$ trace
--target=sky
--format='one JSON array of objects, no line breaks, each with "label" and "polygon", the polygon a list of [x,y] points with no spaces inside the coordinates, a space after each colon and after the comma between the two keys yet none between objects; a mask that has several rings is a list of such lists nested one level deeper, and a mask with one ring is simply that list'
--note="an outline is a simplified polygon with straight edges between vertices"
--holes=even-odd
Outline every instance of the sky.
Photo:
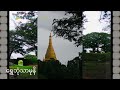
[{"label": "sky", "polygon": [[[15,20],[14,15],[13,17],[13,13],[16,13],[16,11],[10,11],[9,14],[9,28],[10,30],[14,30],[16,26],[16,25],[13,20]],[[16,21],[17,23],[17,20]]]},{"label": "sky", "polygon": [[83,32],[84,35],[92,32],[103,32],[110,33],[110,30],[106,31],[102,29],[108,24],[104,22],[100,23],[99,19],[100,17],[101,12],[99,11],[87,11],[83,14],[85,14],[88,20],[89,21],[85,23],[84,27],[86,28]]},{"label": "sky", "polygon": [[[48,45],[49,36],[50,32],[52,29],[52,23],[54,18],[59,19],[65,17],[64,14],[66,13],[63,11],[39,11],[38,16],[38,59],[42,59],[43,61],[44,56],[45,56]],[[58,61],[59,59],[61,63],[66,64],[68,60],[72,60],[74,57],[78,56],[78,52],[82,52],[82,46],[78,47],[75,47],[74,42],[70,42],[67,40],[62,39],[64,38],[54,37],[56,36],[52,37],[53,39],[53,46],[55,50],[57,57]],[[98,11],[99,12],[92,11],[94,12],[85,12],[86,16],[87,14],[88,21],[89,22],[85,23],[85,28],[86,28],[83,32],[84,35],[92,32],[106,32],[102,30],[102,29],[104,25],[105,24],[101,24],[99,21],[100,16],[100,12]],[[68,17],[70,16],[65,16]]]},{"label": "sky", "polygon": [[[50,30],[52,29],[52,22],[54,18],[59,19],[65,17],[64,15],[65,12],[63,11],[39,11],[38,16],[38,59],[41,59],[41,61],[44,57],[48,46]],[[75,46],[73,42],[69,42],[68,40],[65,40],[62,38],[57,37],[57,39],[54,35],[52,38],[53,44],[54,49],[56,53],[57,59],[60,60],[61,63],[66,64],[68,60],[72,60],[74,57],[78,55],[78,52],[82,52],[82,46],[78,47],[79,48],[75,47]],[[83,13],[87,15],[86,16],[88,20],[88,22],[86,22],[84,26],[85,26],[85,30],[83,32],[84,35],[92,32],[108,32],[109,34],[109,31],[103,31],[102,28],[107,24],[103,23],[100,23],[99,21],[100,15],[100,11],[87,11]],[[15,28],[15,25],[12,19],[13,18],[15,17],[12,17],[12,13],[15,13],[15,11],[10,13],[11,17],[10,15],[10,30]],[[12,57],[17,58],[17,57],[21,57],[21,55],[17,54],[13,54]],[[15,22],[20,22],[18,21],[17,21]],[[35,54],[33,53],[32,53],[30,54]],[[67,16],[66,17],[70,17],[68,16]]]},{"label": "sky", "polygon": [[[47,49],[49,41],[49,37],[52,27],[52,23],[54,18],[59,18],[57,19],[63,18],[64,14],[64,12],[61,12],[57,11],[59,12],[55,11],[57,12],[51,11],[39,11],[38,16],[38,59],[43,60],[43,59],[45,56]],[[55,37],[52,37],[52,41],[53,45],[56,55],[57,58],[61,63],[66,64],[67,64],[67,61],[70,60],[71,60],[77,56],[78,56],[78,52],[82,52],[82,46],[78,47],[79,48],[75,47],[76,46],[72,43],[74,42],[69,42],[69,41],[62,38],[57,37],[53,36]]]}]

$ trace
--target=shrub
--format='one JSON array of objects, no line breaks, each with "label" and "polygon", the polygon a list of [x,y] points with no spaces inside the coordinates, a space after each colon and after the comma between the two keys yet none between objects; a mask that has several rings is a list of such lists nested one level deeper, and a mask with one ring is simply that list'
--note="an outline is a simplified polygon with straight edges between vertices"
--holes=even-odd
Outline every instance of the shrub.
[{"label": "shrub", "polygon": [[25,65],[33,64],[37,64],[38,61],[36,56],[34,55],[27,55],[23,58],[25,59],[24,62]]},{"label": "shrub", "polygon": [[84,61],[97,61],[101,62],[110,61],[111,59],[111,53],[83,53],[83,55],[82,56]]}]

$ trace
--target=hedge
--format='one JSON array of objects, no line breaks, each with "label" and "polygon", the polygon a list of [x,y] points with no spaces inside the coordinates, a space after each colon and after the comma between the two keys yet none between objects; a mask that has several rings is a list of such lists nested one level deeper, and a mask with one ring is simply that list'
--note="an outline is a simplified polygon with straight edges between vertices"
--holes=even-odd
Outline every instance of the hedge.
[{"label": "hedge", "polygon": [[38,64],[37,56],[33,55],[27,55],[25,56],[24,57],[24,58],[11,59],[10,60],[9,62],[15,64],[19,65],[18,64],[18,61],[21,60],[23,61],[23,64],[24,66],[29,65],[34,65]]},{"label": "hedge", "polygon": [[82,56],[83,60],[86,61],[98,61],[103,62],[112,60],[111,59],[111,53],[83,53]]},{"label": "hedge", "polygon": [[23,57],[27,60],[24,60],[24,64],[27,65],[31,64],[31,65],[39,63],[38,62],[37,57],[34,55],[27,55]]}]

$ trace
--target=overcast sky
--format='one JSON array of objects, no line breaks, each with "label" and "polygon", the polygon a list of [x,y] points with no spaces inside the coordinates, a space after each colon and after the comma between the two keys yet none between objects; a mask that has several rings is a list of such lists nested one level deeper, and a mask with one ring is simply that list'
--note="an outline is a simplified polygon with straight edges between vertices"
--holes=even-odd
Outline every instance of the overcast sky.
[{"label": "overcast sky", "polygon": [[[59,12],[55,11],[56,12],[52,11],[40,11],[38,14],[38,58],[42,60],[43,60],[43,56],[44,58],[48,47],[49,39],[50,32],[52,28],[52,25],[53,19],[57,18],[58,19],[63,18],[64,14],[64,12],[60,11],[62,12],[58,11]],[[78,56],[78,52],[82,52],[82,48],[80,47],[78,47],[78,48],[74,46],[73,42],[69,42],[68,40],[64,40],[63,38],[55,37],[56,36],[52,37],[53,46],[58,60],[60,60],[61,63],[66,64],[68,60],[72,60],[75,56]]]},{"label": "overcast sky", "polygon": [[[52,30],[52,23],[54,18],[59,19],[65,17],[65,12],[63,11],[39,11],[38,16],[38,57],[39,59],[43,59],[43,57],[44,57],[48,46],[49,38],[50,31]],[[67,64],[65,63],[69,60],[71,60],[76,56],[78,56],[78,52],[82,52],[82,46],[78,47],[75,47],[74,42],[70,42],[67,40],[62,39],[64,38],[55,37],[54,35],[53,40],[53,46],[55,50],[57,57],[58,60],[64,64]],[[87,15],[88,22],[85,24],[85,28],[86,28],[83,33],[83,34],[87,34],[93,32],[105,32],[102,29],[104,25],[105,24],[101,24],[99,21],[100,16],[100,12],[99,11],[97,12],[95,11],[91,12],[93,11],[89,12],[91,11],[83,13]]]},{"label": "overcast sky", "polygon": [[[66,12],[63,11],[39,11],[38,18],[38,59],[39,59],[43,60],[43,56],[44,57],[48,46],[50,30],[52,29],[52,22],[54,18],[59,19],[59,18],[63,18],[64,17],[64,13]],[[76,56],[77,56],[79,51],[82,51],[81,47],[74,47],[76,46],[72,43],[74,42],[70,42],[67,40],[62,39],[64,38],[60,38],[53,36],[55,37],[52,37],[53,42],[53,46],[55,50],[58,61],[59,59],[61,63],[66,64],[67,61],[72,59]],[[88,20],[87,24],[86,22],[85,24],[85,28],[86,28],[83,32],[83,34],[87,34],[93,32],[106,32],[102,30],[103,28],[106,24],[104,23],[100,23],[99,21],[100,15],[100,11],[87,11],[83,14],[86,14],[86,16]],[[12,14],[10,17],[10,29],[14,29],[15,26],[12,20],[11,21],[12,17]],[[20,55],[17,54],[16,56],[15,54],[11,56],[15,57],[19,57]],[[12,11],[10,14],[13,13]],[[105,31],[108,32],[110,31]]]}]

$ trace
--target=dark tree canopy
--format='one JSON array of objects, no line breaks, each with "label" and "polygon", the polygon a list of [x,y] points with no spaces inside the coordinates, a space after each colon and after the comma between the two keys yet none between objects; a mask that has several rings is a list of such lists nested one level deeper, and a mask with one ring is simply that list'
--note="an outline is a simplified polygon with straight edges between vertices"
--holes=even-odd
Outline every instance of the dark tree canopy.
[{"label": "dark tree canopy", "polygon": [[10,30],[12,31],[9,31],[9,38],[10,36],[9,41],[10,39],[9,46],[9,55],[10,57],[12,53],[19,53],[23,55],[25,54],[25,50],[23,48],[24,43],[23,42],[19,37],[18,34],[18,32],[14,30]]},{"label": "dark tree canopy", "polygon": [[[21,50],[21,53],[19,54],[23,54],[24,51],[24,54],[28,54],[29,52],[34,51],[36,52],[36,56],[37,54],[37,12],[35,11],[27,11],[29,12],[23,11],[19,11],[21,12],[17,12],[17,13],[13,15],[20,18],[26,20],[26,22],[24,23],[22,22],[18,22],[20,23],[16,26],[16,30],[13,31],[18,33],[15,33],[17,37],[15,37],[20,39],[17,39],[17,42],[20,42],[20,40],[22,45]],[[25,51],[22,47],[25,46],[27,46],[27,48]],[[10,45],[11,43],[12,42],[13,42],[11,38],[10,40]],[[15,48],[17,49],[21,48],[19,47]],[[16,51],[16,53],[19,53],[19,51]],[[11,46],[10,49],[12,49]],[[15,44],[14,42],[13,44]]]},{"label": "dark tree canopy", "polygon": [[39,79],[80,79],[81,77],[80,78],[80,73],[78,64],[79,60],[78,59],[74,59],[74,60],[69,61],[67,65],[68,66],[66,66],[62,64],[57,60],[49,60],[45,62],[41,61],[39,61],[38,66]]},{"label": "dark tree canopy", "polygon": [[101,48],[103,52],[110,52],[111,50],[111,35],[106,33],[103,33],[94,32],[90,33],[86,35],[83,36],[83,39],[81,43],[83,43],[83,47],[86,48],[92,48],[93,50],[93,52],[100,52],[99,49],[100,48]]},{"label": "dark tree canopy", "polygon": [[66,66],[61,64],[58,60],[49,60],[45,62],[39,61],[38,67],[39,69],[38,74],[39,72],[39,79],[43,79],[43,77],[47,79],[64,79],[68,76],[66,76],[67,74],[67,70]]},{"label": "dark tree canopy", "polygon": [[[57,36],[62,37],[69,40],[70,41],[74,41],[74,42],[76,46],[80,46],[81,44],[82,38],[82,34],[84,27],[84,23],[87,22],[86,16],[85,16],[83,12],[86,12],[84,11],[66,11],[66,14],[65,15],[69,14],[71,16],[67,18],[58,19],[54,19],[53,22],[53,30],[52,28],[53,33]],[[101,11],[101,13],[104,13],[100,15],[100,21],[103,20],[108,20],[109,25],[106,27],[110,27],[110,25],[111,13],[108,11]]]},{"label": "dark tree canopy", "polygon": [[83,11],[66,11],[66,14],[64,15],[70,14],[68,15],[72,15],[70,17],[61,19],[54,19],[53,22],[53,30],[52,30],[55,35],[62,37],[69,40],[69,41],[73,41],[77,42],[77,41],[81,40],[82,32],[83,28],[84,29],[83,25],[85,21],[86,23],[85,15],[83,15]]}]

